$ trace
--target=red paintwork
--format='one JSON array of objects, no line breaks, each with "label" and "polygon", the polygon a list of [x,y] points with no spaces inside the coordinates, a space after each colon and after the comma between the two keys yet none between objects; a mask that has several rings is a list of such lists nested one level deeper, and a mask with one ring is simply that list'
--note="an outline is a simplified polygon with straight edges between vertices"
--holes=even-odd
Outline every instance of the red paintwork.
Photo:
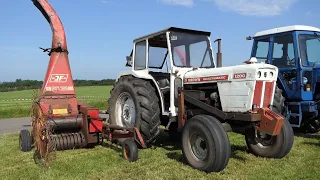
[{"label": "red paintwork", "polygon": [[247,73],[236,73],[235,75],[234,73],[233,79],[246,79],[247,75],[246,77]]},{"label": "red paintwork", "polygon": [[284,117],[272,111],[271,109],[267,108],[263,107],[265,108],[260,108],[258,111],[259,114],[261,114],[261,120],[257,129],[258,130],[270,135],[275,136],[279,135],[281,131],[281,128],[284,122]]},{"label": "red paintwork", "polygon": [[[274,90],[274,82],[258,81],[257,80],[255,87],[254,97],[253,100],[253,104],[256,104],[257,106],[257,108],[268,108],[268,107],[271,103],[273,97],[272,94]],[[262,107],[260,107],[261,102],[262,100]],[[265,84],[264,88],[263,89],[263,84]]]},{"label": "red paintwork", "polygon": [[[50,116],[57,117],[61,118],[62,115],[55,115],[50,114],[50,110],[55,109],[59,109],[68,108],[70,111],[68,115],[63,115],[65,117],[73,117],[78,114],[77,105],[77,101],[75,95],[74,85],[71,72],[68,56],[68,52],[52,52],[50,55],[50,59],[43,85],[41,91],[41,97],[40,104],[44,115]],[[52,45],[51,49],[60,48],[67,50],[67,46],[65,32],[61,21],[57,14],[50,4],[45,0],[38,0],[33,2],[47,19],[51,27],[52,33]]]},{"label": "red paintwork", "polygon": [[89,126],[89,132],[92,133],[98,133],[102,132],[103,122],[104,121],[98,120],[91,120]]},{"label": "red paintwork", "polygon": [[273,98],[272,94],[274,90],[274,82],[266,82],[265,87],[264,99],[263,103],[263,107],[268,107],[270,105]]},{"label": "red paintwork", "polygon": [[260,106],[261,102],[262,90],[263,85],[263,81],[257,81],[255,87],[254,91],[253,104],[254,104],[258,107],[256,108],[261,108]]}]

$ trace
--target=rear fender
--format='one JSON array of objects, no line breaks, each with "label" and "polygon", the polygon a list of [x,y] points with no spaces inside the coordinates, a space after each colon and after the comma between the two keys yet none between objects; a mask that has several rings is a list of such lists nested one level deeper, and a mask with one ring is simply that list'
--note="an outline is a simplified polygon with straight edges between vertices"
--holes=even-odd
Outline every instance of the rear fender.
[{"label": "rear fender", "polygon": [[160,98],[160,102],[161,106],[162,115],[169,115],[163,110],[165,109],[164,104],[164,99],[160,89],[159,86],[154,78],[149,74],[147,70],[141,70],[137,71],[126,71],[120,72],[116,80],[117,82],[120,77],[130,75],[137,78],[148,80],[150,80],[156,88],[158,94]]}]

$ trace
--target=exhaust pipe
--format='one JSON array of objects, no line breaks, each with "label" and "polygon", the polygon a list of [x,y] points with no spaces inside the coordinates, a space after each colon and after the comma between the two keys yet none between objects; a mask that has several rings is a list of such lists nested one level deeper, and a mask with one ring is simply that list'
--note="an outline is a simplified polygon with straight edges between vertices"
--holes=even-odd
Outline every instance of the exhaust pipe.
[{"label": "exhaust pipe", "polygon": [[217,57],[217,67],[222,67],[222,60],[221,45],[221,39],[217,39],[213,42],[215,43],[218,42],[218,46]]}]

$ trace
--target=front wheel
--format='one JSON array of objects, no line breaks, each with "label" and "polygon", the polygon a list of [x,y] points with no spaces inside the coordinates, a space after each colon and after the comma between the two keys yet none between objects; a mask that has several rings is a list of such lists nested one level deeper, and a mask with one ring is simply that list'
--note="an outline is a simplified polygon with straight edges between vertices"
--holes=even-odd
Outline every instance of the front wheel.
[{"label": "front wheel", "polygon": [[215,118],[211,116],[205,115],[197,115],[188,120],[182,131],[182,150],[184,157],[190,165],[194,168],[208,173],[213,172],[219,172],[223,170],[227,165],[231,154],[231,150],[229,141],[228,136],[226,132],[220,122]]},{"label": "front wheel", "polygon": [[250,152],[257,156],[269,158],[282,158],[286,156],[291,150],[294,142],[294,135],[293,130],[289,122],[290,121],[284,120],[284,123],[282,127],[279,135],[275,136],[271,136],[258,131],[254,128],[247,129],[245,135],[245,140]]}]

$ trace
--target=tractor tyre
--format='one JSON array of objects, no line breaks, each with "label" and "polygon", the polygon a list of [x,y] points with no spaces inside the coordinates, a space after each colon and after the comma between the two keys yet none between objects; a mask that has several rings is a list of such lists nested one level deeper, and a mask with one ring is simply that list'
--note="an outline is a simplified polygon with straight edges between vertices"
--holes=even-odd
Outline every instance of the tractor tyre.
[{"label": "tractor tyre", "polygon": [[182,131],[182,152],[184,157],[190,166],[198,170],[203,171],[208,173],[215,172],[219,172],[223,170],[227,165],[229,161],[231,154],[231,149],[229,139],[227,133],[219,120],[211,116],[207,115],[196,115],[187,121]]},{"label": "tractor tyre", "polygon": [[301,132],[307,134],[307,133],[312,134],[318,133],[320,130],[320,121],[317,119],[311,118],[313,119],[303,119],[300,130]]},{"label": "tractor tyre", "polygon": [[282,90],[277,86],[276,85],[274,96],[273,102],[273,106],[272,106],[271,110],[285,117],[286,117],[287,109],[285,107],[285,99],[282,94]]},{"label": "tractor tyre", "polygon": [[28,130],[24,129],[20,131],[19,140],[19,146],[21,151],[23,152],[27,152],[31,150],[31,139],[30,132]]},{"label": "tractor tyre", "polygon": [[152,143],[156,140],[160,133],[160,126],[161,122],[160,117],[160,110],[159,99],[154,88],[149,81],[142,79],[137,78],[130,76],[121,76],[118,80],[114,86],[110,93],[109,103],[109,107],[110,123],[116,125],[123,127],[134,127],[138,128],[142,136],[144,142],[147,147],[150,147]]},{"label": "tractor tyre", "polygon": [[[285,99],[282,95],[282,90],[277,86],[276,86],[274,98],[272,110],[277,113],[286,117],[287,113],[287,110],[284,105]],[[316,133],[320,131],[320,121],[316,119],[306,119],[308,120],[303,120],[303,121],[299,130],[300,132],[305,133]]]},{"label": "tractor tyre", "polygon": [[248,147],[250,152],[257,156],[269,158],[282,158],[286,156],[291,150],[293,146],[294,140],[294,135],[293,130],[289,121],[285,120],[284,119],[284,123],[282,127],[279,135],[275,136],[271,136],[263,133],[261,134],[253,127],[246,130],[245,137],[246,143]]}]

